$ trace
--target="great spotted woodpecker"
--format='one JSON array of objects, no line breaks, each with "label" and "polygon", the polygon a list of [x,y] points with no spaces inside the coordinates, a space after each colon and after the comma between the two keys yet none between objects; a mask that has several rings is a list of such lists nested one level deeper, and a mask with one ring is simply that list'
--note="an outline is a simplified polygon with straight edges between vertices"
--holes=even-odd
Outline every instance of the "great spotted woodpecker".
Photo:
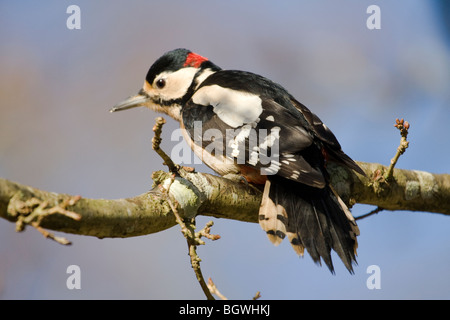
[{"label": "great spotted woodpecker", "polygon": [[259,223],[266,232],[271,242],[277,245],[287,236],[297,254],[303,255],[305,247],[316,264],[321,264],[321,257],[332,273],[334,272],[331,256],[331,248],[337,253],[349,271],[353,274],[359,229],[350,211],[330,185],[326,167],[327,161],[334,161],[364,175],[360,167],[343,152],[335,136],[319,118],[290,94],[281,86],[259,75],[248,72],[232,70],[223,70],[206,58],[185,49],[176,49],[162,55],[149,69],[143,87],[138,93],[113,107],[110,112],[142,106],[167,114],[180,122],[184,137],[195,153],[211,168],[222,176],[240,175],[249,183],[260,186],[263,192],[259,215]]}]

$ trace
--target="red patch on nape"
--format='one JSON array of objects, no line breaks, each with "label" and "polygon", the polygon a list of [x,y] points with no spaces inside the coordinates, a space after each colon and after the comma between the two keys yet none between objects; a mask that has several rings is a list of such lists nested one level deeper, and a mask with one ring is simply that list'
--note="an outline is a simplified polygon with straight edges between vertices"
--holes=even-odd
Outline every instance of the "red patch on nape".
[{"label": "red patch on nape", "polygon": [[198,68],[203,62],[208,60],[208,59],[199,55],[195,53],[191,52],[192,53],[189,53],[184,64],[184,67],[193,67]]}]

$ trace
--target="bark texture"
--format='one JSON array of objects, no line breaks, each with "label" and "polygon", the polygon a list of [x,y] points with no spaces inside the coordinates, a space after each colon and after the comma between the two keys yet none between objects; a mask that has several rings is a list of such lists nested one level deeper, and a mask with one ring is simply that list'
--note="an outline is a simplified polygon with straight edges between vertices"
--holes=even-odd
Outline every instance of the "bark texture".
[{"label": "bark texture", "polygon": [[[130,237],[159,232],[175,225],[176,221],[167,199],[169,195],[173,203],[177,203],[179,213],[186,217],[192,217],[196,215],[203,215],[256,223],[261,199],[261,192],[253,186],[204,173],[188,172],[182,170],[180,176],[173,178],[170,173],[156,172],[152,175],[156,186],[153,190],[131,198],[110,200],[106,199],[89,199],[75,196],[44,191],[0,178],[0,217],[15,223],[18,231],[23,230],[26,225],[69,233],[93,236],[100,238],[109,237]],[[419,211],[450,215],[450,174],[436,174],[420,171],[395,169],[392,178],[387,181],[382,177],[388,168],[380,164],[357,162],[366,173],[365,177],[345,168],[331,164],[328,169],[332,177],[332,184],[343,200],[351,206],[356,203],[375,205],[386,210],[396,210]],[[170,186],[169,192],[165,189]]]}]

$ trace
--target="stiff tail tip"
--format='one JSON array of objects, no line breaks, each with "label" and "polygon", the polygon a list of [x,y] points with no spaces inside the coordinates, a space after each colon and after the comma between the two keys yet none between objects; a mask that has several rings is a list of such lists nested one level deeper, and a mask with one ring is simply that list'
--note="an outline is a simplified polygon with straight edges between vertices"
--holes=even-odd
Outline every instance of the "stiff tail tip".
[{"label": "stiff tail tip", "polygon": [[259,223],[271,242],[275,245],[279,245],[286,236],[297,255],[303,256],[305,248],[315,263],[321,265],[322,259],[334,275],[334,269],[331,257],[331,251],[334,250],[338,255],[350,273],[354,273],[352,265],[356,263],[357,236],[359,235],[359,229],[350,211],[334,190],[327,186],[323,189],[314,188],[297,184],[292,184],[289,180],[273,181],[267,180],[264,189],[259,215]]},{"label": "stiff tail tip", "polygon": [[271,183],[268,179],[265,184],[262,200],[259,213],[259,223],[261,227],[266,233],[270,241],[277,247],[283,240],[287,236],[294,250],[298,255],[303,257],[305,248],[301,242],[297,234],[287,231],[286,227],[288,224],[288,216],[284,207],[280,204],[276,204],[269,196]]}]

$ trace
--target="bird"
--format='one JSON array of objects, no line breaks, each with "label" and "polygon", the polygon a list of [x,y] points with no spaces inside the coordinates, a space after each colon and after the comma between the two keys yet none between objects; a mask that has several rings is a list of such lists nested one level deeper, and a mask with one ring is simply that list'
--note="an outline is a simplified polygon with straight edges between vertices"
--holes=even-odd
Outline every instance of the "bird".
[{"label": "bird", "polygon": [[279,245],[286,237],[298,256],[303,256],[305,249],[316,264],[322,265],[322,260],[331,272],[335,274],[331,253],[336,252],[348,271],[353,274],[357,253],[359,228],[349,209],[330,184],[330,176],[327,170],[327,163],[333,162],[351,169],[364,176],[364,171],[345,153],[333,132],[312,112],[279,84],[253,72],[222,69],[210,60],[185,48],[178,48],[165,53],[152,64],[146,75],[143,87],[134,95],[115,105],[110,111],[114,112],[142,106],[157,112],[166,114],[180,123],[184,138],[193,151],[204,163],[218,174],[227,178],[238,177],[243,182],[259,188],[263,194],[257,220],[272,244]]}]

